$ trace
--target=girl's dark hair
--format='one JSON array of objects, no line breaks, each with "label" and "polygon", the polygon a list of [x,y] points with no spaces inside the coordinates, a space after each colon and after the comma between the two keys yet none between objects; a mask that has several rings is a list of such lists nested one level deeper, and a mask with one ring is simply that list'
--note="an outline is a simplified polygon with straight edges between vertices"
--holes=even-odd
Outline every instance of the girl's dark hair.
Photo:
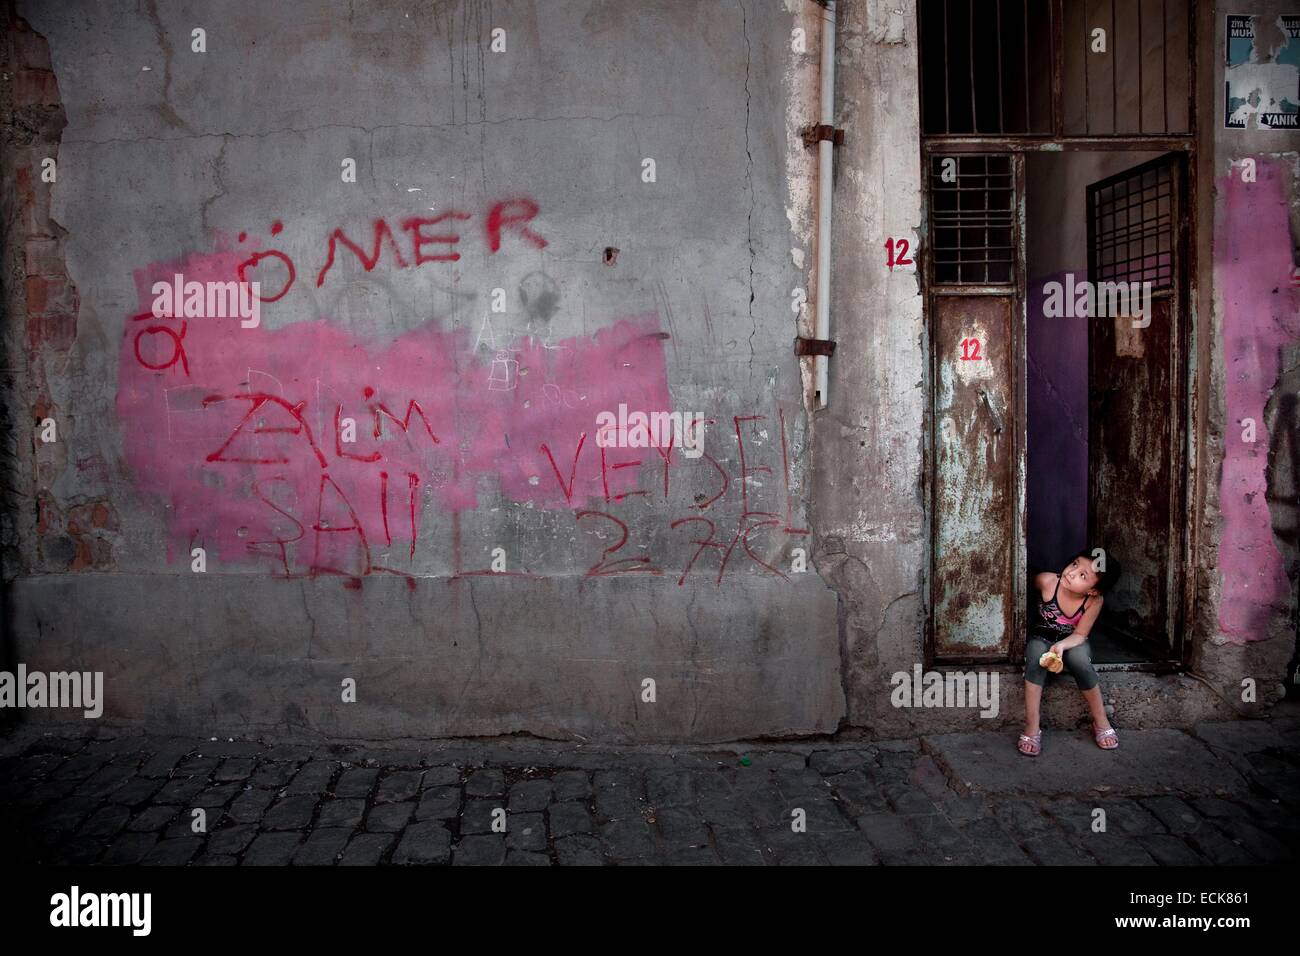
[{"label": "girl's dark hair", "polygon": [[1118,557],[1111,552],[1098,547],[1094,547],[1077,553],[1075,557],[1091,562],[1098,576],[1098,581],[1096,588],[1100,593],[1105,594],[1111,590],[1122,574],[1122,565]]}]

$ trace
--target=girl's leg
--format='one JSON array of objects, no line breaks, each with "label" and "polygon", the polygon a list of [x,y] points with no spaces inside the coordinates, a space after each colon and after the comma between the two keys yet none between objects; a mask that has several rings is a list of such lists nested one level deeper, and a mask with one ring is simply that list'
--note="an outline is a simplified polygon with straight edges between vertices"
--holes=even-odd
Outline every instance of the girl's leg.
[{"label": "girl's leg", "polygon": [[1025,723],[1023,733],[1028,736],[1032,736],[1038,734],[1040,730],[1040,722],[1041,700],[1043,689],[1041,685],[1025,680]]},{"label": "girl's leg", "polygon": [[[1025,722],[1022,737],[1036,737],[1040,732],[1041,697],[1048,672],[1038,664],[1039,659],[1049,646],[1042,638],[1033,637],[1026,641],[1025,700]],[[1021,739],[1018,745],[1022,752],[1032,755],[1038,752],[1037,746],[1032,746]]]},{"label": "girl's leg", "polygon": [[1105,750],[1113,750],[1119,746],[1118,738],[1110,724],[1105,711],[1101,692],[1099,687],[1094,687],[1082,693],[1090,713],[1093,723],[1093,732],[1098,747]]},{"label": "girl's leg", "polygon": [[1104,708],[1104,704],[1100,687],[1096,686],[1089,690],[1083,692],[1083,697],[1088,707],[1092,721],[1098,731],[1110,729],[1110,724]]},{"label": "girl's leg", "polygon": [[[1065,665],[1075,679],[1087,706],[1094,726],[1094,735],[1112,728],[1106,714],[1098,677],[1092,665],[1089,646],[1085,643],[1067,651],[1064,656]],[[1108,738],[1098,738],[1098,745],[1106,749],[1114,749],[1119,741],[1111,734]]]}]

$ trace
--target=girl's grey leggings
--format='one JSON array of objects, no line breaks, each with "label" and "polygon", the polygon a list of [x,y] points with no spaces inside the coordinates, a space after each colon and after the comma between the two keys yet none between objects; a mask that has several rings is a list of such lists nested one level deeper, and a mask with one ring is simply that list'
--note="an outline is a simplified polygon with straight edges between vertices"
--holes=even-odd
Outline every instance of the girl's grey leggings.
[{"label": "girl's grey leggings", "polygon": [[[1069,649],[1063,655],[1065,669],[1073,676],[1080,691],[1088,691],[1098,685],[1099,679],[1092,664],[1089,644],[1086,640],[1083,644]],[[1030,636],[1026,643],[1026,663],[1025,680],[1043,687],[1051,673],[1039,664],[1040,658],[1053,644],[1040,636]]]}]

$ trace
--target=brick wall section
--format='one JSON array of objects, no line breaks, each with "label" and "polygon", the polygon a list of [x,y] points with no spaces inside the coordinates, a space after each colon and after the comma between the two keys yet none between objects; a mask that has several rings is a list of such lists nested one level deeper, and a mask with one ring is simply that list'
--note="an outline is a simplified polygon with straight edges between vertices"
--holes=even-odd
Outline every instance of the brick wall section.
[{"label": "brick wall section", "polygon": [[[79,293],[67,272],[64,250],[66,231],[51,218],[52,183],[43,178],[44,160],[58,160],[60,139],[67,123],[47,41],[12,13],[8,16],[2,44],[3,60],[0,81],[0,133],[3,137],[3,156],[0,160],[0,213],[4,222],[3,305],[6,317],[3,342],[4,442],[3,526],[0,530],[5,578],[29,571],[57,571],[112,567],[111,540],[118,528],[115,512],[106,500],[60,502],[49,489],[70,463],[69,442],[74,432],[74,417],[56,405],[48,388],[47,365],[62,361],[77,342]],[[46,417],[56,420],[59,441],[48,445],[36,441],[37,424]],[[35,548],[22,548],[22,539],[34,538]]]},{"label": "brick wall section", "polygon": [[22,236],[13,236],[11,248],[22,253],[23,295],[29,345],[35,350],[45,346],[66,351],[75,340],[78,294],[66,271],[62,249],[65,231],[50,219],[51,183],[42,180],[44,160],[57,159],[59,140],[66,122],[46,41],[19,19],[10,22],[7,33],[12,49],[6,64],[12,67],[12,90],[5,131],[7,148],[13,149],[12,173],[19,215],[18,226]]}]

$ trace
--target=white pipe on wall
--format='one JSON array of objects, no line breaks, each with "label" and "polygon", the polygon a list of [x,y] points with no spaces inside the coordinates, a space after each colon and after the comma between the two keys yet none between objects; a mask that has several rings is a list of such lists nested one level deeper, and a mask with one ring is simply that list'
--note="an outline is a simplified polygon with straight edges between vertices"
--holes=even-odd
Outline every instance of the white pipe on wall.
[{"label": "white pipe on wall", "polygon": [[[815,338],[821,340],[830,339],[830,291],[833,142],[827,138],[818,142],[818,175],[815,325]],[[820,87],[820,124],[834,126],[835,1],[828,0],[822,12]],[[814,356],[815,407],[827,407],[829,356]]]}]

